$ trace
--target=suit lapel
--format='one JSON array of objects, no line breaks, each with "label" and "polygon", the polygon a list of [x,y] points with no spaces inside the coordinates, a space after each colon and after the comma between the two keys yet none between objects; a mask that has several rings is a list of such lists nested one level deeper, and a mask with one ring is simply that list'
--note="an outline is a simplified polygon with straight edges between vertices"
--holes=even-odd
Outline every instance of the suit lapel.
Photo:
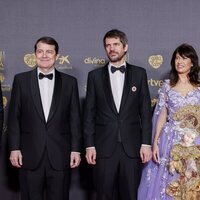
[{"label": "suit lapel", "polygon": [[107,99],[107,101],[113,111],[113,112],[117,114],[117,111],[114,100],[112,93],[112,91],[111,87],[109,74],[108,69],[108,63],[107,65],[103,67],[102,72],[102,76],[104,88],[105,96]]},{"label": "suit lapel", "polygon": [[125,77],[123,90],[122,95],[120,107],[120,109],[119,111],[120,113],[125,105],[129,92],[130,92],[131,84],[132,75],[131,68],[127,62],[126,68]]},{"label": "suit lapel", "polygon": [[42,105],[40,93],[38,81],[37,74],[37,68],[35,69],[31,72],[31,92],[33,101],[36,109],[41,119],[45,122],[45,119]]},{"label": "suit lapel", "polygon": [[51,120],[54,114],[59,103],[60,98],[61,94],[62,84],[60,73],[55,69],[55,82],[53,94],[52,101],[50,109],[48,118],[47,123]]}]

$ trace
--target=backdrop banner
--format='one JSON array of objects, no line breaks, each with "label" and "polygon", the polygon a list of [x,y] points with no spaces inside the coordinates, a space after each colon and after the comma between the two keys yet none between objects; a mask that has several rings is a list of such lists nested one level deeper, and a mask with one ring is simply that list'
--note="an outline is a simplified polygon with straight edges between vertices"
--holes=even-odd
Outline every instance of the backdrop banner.
[{"label": "backdrop banner", "polygon": [[[83,0],[31,0],[33,1],[22,0],[14,1],[12,0],[0,1],[0,79],[2,86],[5,114],[4,129],[2,137],[0,153],[0,189],[1,199],[6,200],[20,200],[18,173],[9,163],[9,154],[7,144],[7,116],[13,80],[15,74],[33,69],[35,65],[34,49],[34,45],[38,38],[45,36],[49,36],[53,37],[58,41],[60,48],[59,58],[56,62],[56,68],[61,71],[77,78],[78,82],[81,105],[83,105],[86,92],[86,85],[88,72],[96,68],[102,67],[107,61],[106,55],[103,45],[103,37],[106,32],[114,28],[120,29],[127,34],[129,42],[129,48],[126,60],[132,64],[140,66],[146,69],[148,77],[148,81],[152,102],[152,112],[156,103],[158,89],[163,85],[163,80],[167,78],[170,70],[170,64],[171,56],[176,47],[183,43],[190,43],[199,53],[200,29],[199,23],[200,13],[200,0],[170,0],[166,1],[156,0]],[[91,167],[86,164],[85,157],[83,148],[82,157],[82,162],[79,168],[72,171],[72,175],[70,193],[70,200],[95,200],[95,195],[92,177],[92,172]]]}]

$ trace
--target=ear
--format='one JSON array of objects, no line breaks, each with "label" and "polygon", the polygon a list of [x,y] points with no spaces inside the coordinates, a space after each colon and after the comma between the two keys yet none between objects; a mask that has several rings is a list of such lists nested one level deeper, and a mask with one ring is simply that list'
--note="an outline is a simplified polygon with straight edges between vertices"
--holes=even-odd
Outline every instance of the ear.
[{"label": "ear", "polygon": [[127,52],[128,50],[128,44],[126,44],[124,48],[124,51]]},{"label": "ear", "polygon": [[60,55],[58,53],[56,56],[56,61],[58,59]]}]

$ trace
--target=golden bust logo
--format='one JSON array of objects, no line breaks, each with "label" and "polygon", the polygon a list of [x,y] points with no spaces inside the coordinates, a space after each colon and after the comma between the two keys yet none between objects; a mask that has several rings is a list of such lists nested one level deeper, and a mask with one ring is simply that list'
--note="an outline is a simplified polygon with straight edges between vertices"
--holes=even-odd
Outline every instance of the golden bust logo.
[{"label": "golden bust logo", "polygon": [[5,78],[3,74],[1,72],[0,75],[0,79],[1,83],[4,82]]},{"label": "golden bust logo", "polygon": [[151,100],[151,107],[154,107],[156,104],[158,100],[159,99],[154,98],[152,99]]},{"label": "golden bust logo", "polygon": [[4,95],[3,98],[3,107],[4,109],[7,105],[8,100],[7,99]]},{"label": "golden bust logo", "polygon": [[149,57],[148,61],[151,66],[155,69],[157,69],[161,66],[163,62],[163,58],[162,55],[153,55]]},{"label": "golden bust logo", "polygon": [[32,68],[33,67],[36,65],[36,61],[35,54],[33,53],[31,54],[26,54],[24,57],[24,61],[26,65]]},{"label": "golden bust logo", "polygon": [[5,52],[4,51],[0,51],[0,69],[4,69],[3,68],[5,64]]}]

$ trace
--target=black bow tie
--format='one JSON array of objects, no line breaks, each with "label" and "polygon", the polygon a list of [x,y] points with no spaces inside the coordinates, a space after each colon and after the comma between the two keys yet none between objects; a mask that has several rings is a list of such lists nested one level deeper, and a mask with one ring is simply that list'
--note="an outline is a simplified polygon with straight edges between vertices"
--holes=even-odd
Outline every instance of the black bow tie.
[{"label": "black bow tie", "polygon": [[126,68],[125,67],[123,64],[122,66],[117,68],[118,67],[111,66],[111,72],[113,73],[117,71],[118,69],[121,73],[125,73]]},{"label": "black bow tie", "polygon": [[47,78],[51,80],[53,79],[53,74],[52,73],[50,74],[44,75],[46,74],[40,73],[39,74],[39,79]]}]

